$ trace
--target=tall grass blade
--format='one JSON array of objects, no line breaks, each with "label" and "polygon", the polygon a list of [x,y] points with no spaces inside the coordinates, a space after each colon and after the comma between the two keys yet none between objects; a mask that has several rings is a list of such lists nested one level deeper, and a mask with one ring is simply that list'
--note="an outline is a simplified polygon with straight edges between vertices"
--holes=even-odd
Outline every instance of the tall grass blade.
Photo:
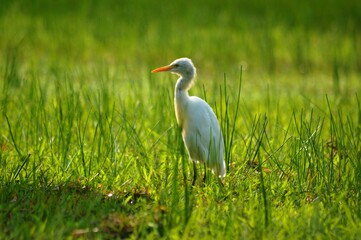
[{"label": "tall grass blade", "polygon": [[[234,137],[238,115],[240,103],[241,93],[242,85],[243,67],[242,65],[241,65],[239,81],[238,88],[237,96],[237,100],[235,112],[233,122],[232,129],[230,137],[229,142],[227,145],[226,159],[227,169],[229,171],[230,162],[232,153],[232,149]],[[228,109],[228,106],[227,107]]]},{"label": "tall grass blade", "polygon": [[18,147],[13,134],[10,122],[6,113],[4,113],[4,115],[6,119],[8,127],[9,132],[12,142],[13,145],[16,151],[20,157],[24,155],[22,154],[20,149]]}]

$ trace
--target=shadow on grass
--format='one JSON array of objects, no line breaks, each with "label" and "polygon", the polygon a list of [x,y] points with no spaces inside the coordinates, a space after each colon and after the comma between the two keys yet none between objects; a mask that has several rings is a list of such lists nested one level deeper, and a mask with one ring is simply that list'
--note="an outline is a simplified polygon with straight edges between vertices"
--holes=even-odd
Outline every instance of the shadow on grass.
[{"label": "shadow on grass", "polygon": [[[41,187],[19,182],[5,185],[2,190],[0,208],[1,219],[0,226],[3,231],[4,237],[17,238],[35,238],[39,237],[60,238],[68,237],[77,238],[126,238],[134,234],[139,237],[143,236],[152,232],[157,236],[162,235],[163,229],[162,221],[166,212],[166,208],[154,206],[153,201],[147,189],[134,189],[130,192],[124,191],[115,192],[102,189],[101,185],[94,187],[85,186],[81,181],[77,181],[55,186],[45,187]],[[147,215],[141,214],[146,209]]]}]

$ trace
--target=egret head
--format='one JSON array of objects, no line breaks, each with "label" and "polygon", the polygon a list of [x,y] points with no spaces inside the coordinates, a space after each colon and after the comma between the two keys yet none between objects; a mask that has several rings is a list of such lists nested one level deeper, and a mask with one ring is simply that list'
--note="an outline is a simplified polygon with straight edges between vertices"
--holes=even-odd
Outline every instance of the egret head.
[{"label": "egret head", "polygon": [[170,64],[166,66],[155,69],[151,72],[158,72],[167,71],[180,75],[184,77],[187,76],[191,78],[193,78],[196,73],[196,69],[193,64],[190,58],[180,58],[178,59],[177,59]]}]

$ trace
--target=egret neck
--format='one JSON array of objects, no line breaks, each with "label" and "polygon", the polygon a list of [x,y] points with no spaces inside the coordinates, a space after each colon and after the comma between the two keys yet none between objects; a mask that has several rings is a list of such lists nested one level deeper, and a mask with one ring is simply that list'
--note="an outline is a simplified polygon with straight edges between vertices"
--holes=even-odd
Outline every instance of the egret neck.
[{"label": "egret neck", "polygon": [[186,110],[187,104],[190,100],[189,98],[188,91],[191,87],[193,84],[196,73],[196,69],[193,67],[187,71],[182,74],[176,73],[176,74],[180,76],[175,86],[175,95],[174,100],[175,110],[177,122],[182,129],[183,123],[183,114]]}]

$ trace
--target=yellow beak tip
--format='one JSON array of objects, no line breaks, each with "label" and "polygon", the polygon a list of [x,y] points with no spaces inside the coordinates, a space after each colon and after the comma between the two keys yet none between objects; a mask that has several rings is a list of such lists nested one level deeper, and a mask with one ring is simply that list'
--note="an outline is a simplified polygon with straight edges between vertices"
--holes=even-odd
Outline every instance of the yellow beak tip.
[{"label": "yellow beak tip", "polygon": [[153,73],[167,71],[171,70],[173,67],[174,66],[162,66],[164,67],[160,67],[155,69],[151,71]]}]

